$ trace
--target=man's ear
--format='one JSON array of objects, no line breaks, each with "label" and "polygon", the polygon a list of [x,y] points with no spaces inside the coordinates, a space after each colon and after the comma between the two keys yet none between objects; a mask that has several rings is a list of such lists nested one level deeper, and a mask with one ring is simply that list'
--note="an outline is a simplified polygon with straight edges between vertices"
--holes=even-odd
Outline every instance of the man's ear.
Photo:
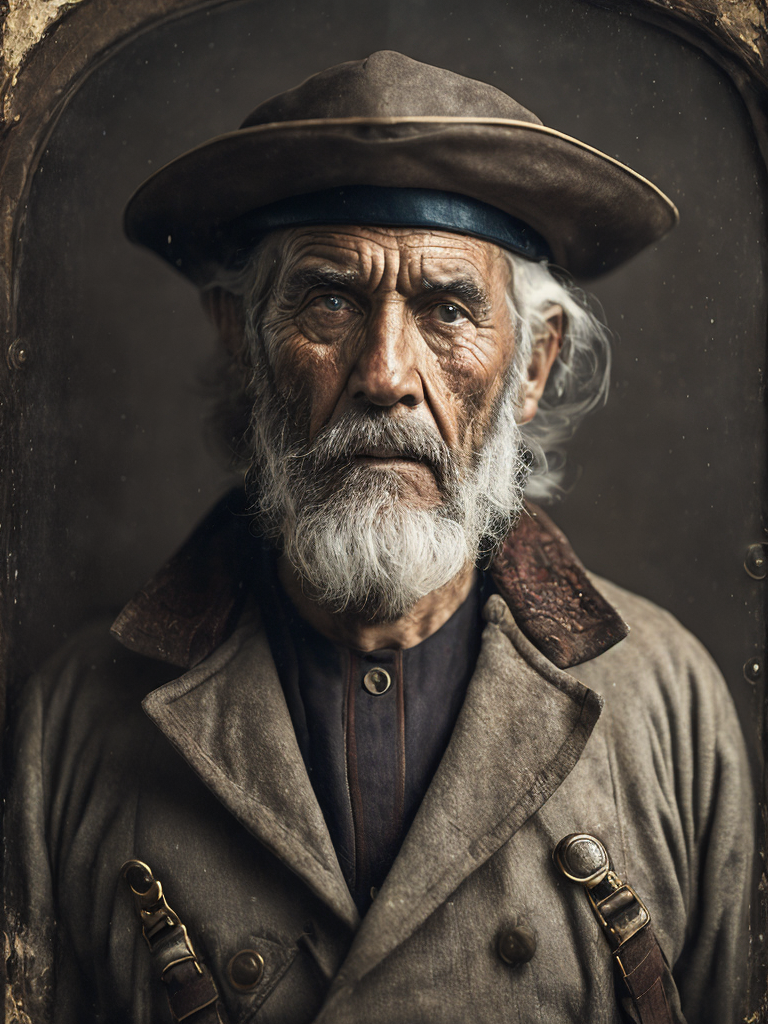
[{"label": "man's ear", "polygon": [[242,297],[233,294],[220,287],[214,287],[201,293],[201,302],[206,314],[216,328],[220,344],[231,357],[241,360],[244,356],[245,326],[244,306]]},{"label": "man's ear", "polygon": [[543,316],[546,329],[534,338],[531,356],[524,383],[521,415],[519,422],[523,424],[531,421],[535,415],[550,372],[562,346],[565,323],[565,315],[561,306],[555,304],[548,308]]}]

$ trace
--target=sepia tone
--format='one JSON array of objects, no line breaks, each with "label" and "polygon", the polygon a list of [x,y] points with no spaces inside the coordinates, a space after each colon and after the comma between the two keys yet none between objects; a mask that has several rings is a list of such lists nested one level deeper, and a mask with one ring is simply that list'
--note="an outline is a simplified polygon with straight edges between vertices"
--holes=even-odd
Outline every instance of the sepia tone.
[{"label": "sepia tone", "polygon": [[[49,486],[59,472],[55,455],[63,405],[40,398],[56,393],[50,381],[62,372],[62,354],[35,333],[33,312],[50,279],[62,274],[62,266],[35,260],[42,227],[34,219],[37,174],[51,140],[74,98],[95,72],[138,38],[177,19],[245,5],[242,0],[135,0],[123,6],[102,0],[21,0],[2,3],[3,35],[0,247],[0,307],[5,355],[0,361],[0,426],[3,442],[0,524],[6,569],[0,609],[0,635],[3,681],[11,692],[68,631],[94,609],[119,597],[103,583],[88,584],[88,562],[71,568],[74,596],[66,597],[55,569],[46,586],[45,563],[58,559],[65,527],[69,530],[68,491],[54,493]],[[701,565],[691,565],[688,586],[712,617],[705,620],[696,609],[688,619],[679,593],[650,592],[665,573],[681,580],[680,563],[691,562],[690,549],[678,535],[689,529],[697,537],[712,526],[677,518],[674,497],[667,507],[660,497],[653,522],[648,524],[650,555],[647,580],[624,579],[620,536],[627,511],[617,498],[616,512],[590,534],[588,524],[591,493],[605,487],[605,476],[588,470],[596,455],[588,437],[575,440],[573,462],[587,468],[572,498],[552,512],[558,523],[566,528],[587,565],[666,604],[712,649],[733,691],[747,735],[765,823],[765,784],[762,777],[764,718],[759,709],[764,687],[764,551],[765,533],[763,373],[765,341],[764,252],[755,252],[753,264],[744,266],[755,301],[742,322],[744,360],[752,360],[740,377],[752,382],[731,424],[732,441],[753,473],[745,504],[718,494],[723,520],[732,523],[730,536],[711,536],[712,548],[722,548],[731,573],[719,588],[707,586],[710,553],[700,545]],[[768,154],[768,38],[765,5],[743,0],[671,0],[597,0],[591,7],[659,28],[706,55],[738,92],[745,111],[743,133],[752,132],[757,153]],[[749,1024],[768,1022],[764,937],[768,915],[763,874],[754,920],[753,977]],[[161,558],[200,512],[190,499],[155,544]],[[603,530],[615,533],[619,562],[604,554]],[[620,348],[613,401],[620,405],[624,384]],[[717,639],[711,626],[722,616],[724,637]],[[663,527],[665,538],[657,547],[653,528]],[[98,530],[79,542],[82,550],[99,535]],[[763,233],[762,208],[758,208],[756,234]],[[243,97],[242,112],[254,104],[255,97]],[[764,823],[759,857],[764,858],[766,832]],[[629,333],[609,315],[609,327]],[[87,341],[86,365],[96,341]],[[128,574],[125,570],[115,590],[121,591]],[[591,443],[601,430],[598,416]],[[60,610],[71,599],[72,613]],[[59,631],[45,629],[55,619]],[[650,370],[645,383],[656,379]],[[210,486],[220,489],[221,477]]]}]

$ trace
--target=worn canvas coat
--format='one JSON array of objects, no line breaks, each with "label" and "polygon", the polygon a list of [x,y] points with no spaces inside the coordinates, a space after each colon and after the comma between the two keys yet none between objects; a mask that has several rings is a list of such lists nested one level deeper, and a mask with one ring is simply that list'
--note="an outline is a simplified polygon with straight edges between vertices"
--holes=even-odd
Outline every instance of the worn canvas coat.
[{"label": "worn canvas coat", "polygon": [[[488,600],[480,655],[452,739],[391,872],[362,922],[354,906],[304,766],[270,650],[248,587],[247,535],[221,508],[117,620],[122,646],[99,624],[77,637],[26,689],[15,723],[15,757],[6,827],[9,847],[7,878],[13,999],[34,1024],[158,1024],[171,1018],[119,868],[130,857],[148,862],[215,977],[233,1024],[462,1024],[619,1022],[624,1008],[607,947],[582,890],[557,874],[550,854],[566,833],[590,832],[606,843],[618,874],[643,896],[680,991],[672,999],[675,1016],[692,1024],[727,1024],[735,1020],[746,977],[746,904],[752,843],[750,796],[741,735],[725,685],[703,647],[668,614],[606,582],[594,586],[556,528],[536,513],[525,519],[492,568],[499,592]],[[532,927],[538,942],[531,961],[513,968],[497,954],[499,935],[520,921]],[[227,964],[242,949],[258,950],[266,964],[255,989],[239,992],[231,983]]]}]

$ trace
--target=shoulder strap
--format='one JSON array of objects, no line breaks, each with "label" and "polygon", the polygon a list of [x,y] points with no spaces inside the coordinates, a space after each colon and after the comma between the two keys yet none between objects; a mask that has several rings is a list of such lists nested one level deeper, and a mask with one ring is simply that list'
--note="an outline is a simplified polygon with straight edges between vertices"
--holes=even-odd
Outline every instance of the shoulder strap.
[{"label": "shoulder strap", "polygon": [[227,1024],[216,985],[206,965],[198,960],[185,926],[165,900],[161,883],[146,864],[137,860],[130,860],[123,865],[121,872],[131,890],[144,937],[150,950],[154,973],[165,985],[172,1021],[188,1024]]},{"label": "shoulder strap", "polygon": [[608,852],[599,839],[584,833],[567,835],[557,845],[553,853],[555,864],[565,877],[583,887],[596,918],[608,943],[624,984],[633,1004],[640,1024],[676,1024],[667,997],[667,990],[675,992],[675,984],[668,965],[651,925],[650,913],[631,885],[621,881],[612,869]]}]

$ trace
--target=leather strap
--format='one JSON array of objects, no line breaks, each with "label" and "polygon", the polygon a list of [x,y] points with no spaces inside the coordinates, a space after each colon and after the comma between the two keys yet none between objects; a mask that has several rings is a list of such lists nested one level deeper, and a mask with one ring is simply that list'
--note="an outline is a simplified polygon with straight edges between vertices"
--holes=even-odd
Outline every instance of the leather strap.
[{"label": "leather strap", "polygon": [[651,925],[651,917],[645,905],[632,887],[619,879],[613,870],[607,850],[598,838],[582,833],[565,836],[557,845],[552,853],[555,864],[565,877],[583,887],[596,918],[606,938],[626,989],[632,1001],[639,1024],[676,1024],[667,997],[667,990],[675,992],[675,985],[668,965]]},{"label": "leather strap", "polygon": [[154,974],[165,984],[171,1017],[175,1024],[227,1024],[215,982],[206,965],[198,960],[185,926],[165,900],[161,883],[146,864],[137,860],[130,860],[123,865],[121,872],[132,892],[143,935],[150,950]]},{"label": "leather strap", "polygon": [[649,922],[648,926],[636,934],[613,954],[622,973],[624,982],[635,1005],[642,1024],[666,1024],[673,1021],[664,985],[665,978],[672,978],[658,942]]}]

